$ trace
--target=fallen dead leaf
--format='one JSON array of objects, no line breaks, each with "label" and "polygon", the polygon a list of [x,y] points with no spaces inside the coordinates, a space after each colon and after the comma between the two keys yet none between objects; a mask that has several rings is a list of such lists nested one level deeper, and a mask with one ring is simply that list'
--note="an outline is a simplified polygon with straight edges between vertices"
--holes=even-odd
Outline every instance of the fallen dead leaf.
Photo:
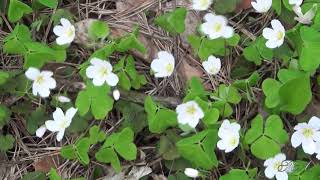
[{"label": "fallen dead leaf", "polygon": [[242,0],[242,2],[238,4],[237,9],[236,7],[236,12],[238,12],[242,10],[248,9],[252,7],[251,2],[253,0]]},{"label": "fallen dead leaf", "polygon": [[153,180],[167,180],[167,178],[163,175],[154,175],[156,174],[152,175]]},{"label": "fallen dead leaf", "polygon": [[51,168],[55,168],[55,169],[57,168],[55,162],[54,157],[52,156],[47,156],[42,158],[38,160],[36,160],[33,164],[33,165],[36,171],[38,171],[42,172],[47,173],[49,172]]},{"label": "fallen dead leaf", "polygon": [[203,73],[202,69],[198,66],[194,65],[190,65],[185,58],[181,60],[182,61],[177,70],[178,70],[178,74],[182,76],[183,82],[188,82],[186,81],[191,80],[191,78],[195,76],[196,77],[202,77]]},{"label": "fallen dead leaf", "polygon": [[139,167],[137,166],[133,166],[130,171],[126,176],[126,172],[128,168],[122,170],[122,172],[118,173],[115,172],[111,167],[107,169],[108,175],[108,176],[103,177],[103,180],[137,180],[143,177],[152,173],[152,169],[150,167],[146,166]]}]

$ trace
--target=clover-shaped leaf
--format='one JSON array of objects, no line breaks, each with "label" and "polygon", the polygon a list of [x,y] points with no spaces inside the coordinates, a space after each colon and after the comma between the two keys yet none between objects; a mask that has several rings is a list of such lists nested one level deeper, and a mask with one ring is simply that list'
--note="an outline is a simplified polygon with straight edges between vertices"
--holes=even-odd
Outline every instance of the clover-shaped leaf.
[{"label": "clover-shaped leaf", "polygon": [[[280,145],[285,144],[288,140],[288,136],[287,132],[283,129],[283,125],[282,121],[279,116],[275,115],[269,116],[264,125],[263,119],[261,115],[257,115],[252,121],[251,124],[251,128],[246,132],[245,137],[245,141],[246,143],[251,145],[250,149],[251,149],[252,154],[261,159],[266,159],[271,157],[281,152],[281,150]],[[268,151],[265,151],[265,147],[268,147]]]},{"label": "clover-shaped leaf", "polygon": [[118,173],[121,169],[121,167],[119,159],[116,153],[116,152],[122,157],[127,160],[132,160],[136,159],[137,153],[137,149],[134,143],[133,142],[134,138],[134,134],[132,130],[129,128],[124,128],[121,132],[115,133],[108,137],[103,145],[100,149],[96,154],[95,157],[96,157],[98,161],[106,163],[111,163],[112,166]]},{"label": "clover-shaped leaf", "polygon": [[120,52],[127,52],[129,50],[137,50],[141,52],[142,53],[146,53],[146,49],[144,45],[139,41],[135,32],[128,34],[120,39],[120,41],[116,46],[116,50]]},{"label": "clover-shaped leaf", "polygon": [[58,4],[58,0],[38,0],[38,2],[50,8],[56,8]]},{"label": "clover-shaped leaf", "polygon": [[176,112],[166,108],[158,106],[152,99],[151,96],[148,96],[145,100],[145,111],[147,112],[148,118],[149,130],[154,133],[161,133],[167,129],[167,128],[176,126],[178,124],[177,121],[177,117]]},{"label": "clover-shaped leaf", "polygon": [[262,61],[262,60],[266,59],[268,60],[272,60],[273,56],[273,51],[265,46],[265,44],[266,40],[262,38],[258,38],[257,40],[250,45],[244,49],[243,54],[246,59],[251,62],[253,62],[257,65],[261,65]]},{"label": "clover-shaped leaf", "polygon": [[4,39],[4,43],[3,48],[4,52],[11,54],[15,54],[24,55],[27,51],[27,47],[23,44],[26,42],[30,42],[32,41],[31,37],[31,33],[28,27],[24,25],[20,25],[18,24],[12,32]]},{"label": "clover-shaped leaf", "polygon": [[15,140],[13,136],[9,134],[7,135],[0,135],[0,145],[1,143],[0,150],[1,152],[5,152],[13,148]]},{"label": "clover-shaped leaf", "polygon": [[110,92],[110,87],[106,85],[99,86],[95,86],[91,83],[88,83],[87,88],[84,90],[79,92],[75,104],[78,109],[81,116],[84,116],[91,108],[91,112],[96,119],[101,119],[105,118],[109,111],[112,109],[114,100],[107,94]]},{"label": "clover-shaped leaf", "polygon": [[208,170],[218,165],[218,161],[214,152],[215,146],[218,140],[217,134],[217,130],[215,129],[209,129],[211,130],[206,130],[199,133],[190,137],[182,139],[176,143],[176,146],[180,155],[189,161],[197,167],[203,168]]},{"label": "clover-shaped leaf", "polygon": [[0,105],[0,128],[1,130],[3,126],[7,124],[10,118],[11,112],[6,106],[2,105]]},{"label": "clover-shaped leaf", "polygon": [[175,144],[177,141],[181,139],[176,133],[174,130],[169,130],[165,132],[165,135],[160,136],[159,147],[158,151],[161,156],[166,160],[173,160],[179,158],[180,156],[177,150],[176,144]]},{"label": "clover-shaped leaf", "polygon": [[101,129],[97,126],[94,126],[90,128],[89,133],[90,144],[95,144],[99,142],[103,142],[105,140],[106,136],[106,134],[102,131],[99,130]]},{"label": "clover-shaped leaf", "polygon": [[172,12],[170,12],[156,18],[155,20],[155,24],[156,24],[165,30],[173,34],[179,34],[184,32],[185,30],[185,20],[187,13],[187,12],[186,8],[177,8]]},{"label": "clover-shaped leaf", "polygon": [[262,87],[263,91],[266,96],[265,103],[268,108],[273,108],[279,105],[280,103],[279,90],[281,86],[281,83],[273,79],[267,78],[269,79],[264,80]]},{"label": "clover-shaped leaf", "polygon": [[237,169],[234,169],[230,170],[227,174],[220,177],[219,180],[248,180],[250,179],[248,175],[245,170]]},{"label": "clover-shaped leaf", "polygon": [[94,40],[96,40],[102,38],[102,39],[107,37],[109,35],[110,31],[108,24],[102,21],[96,20],[91,23],[89,28],[88,31],[89,36]]},{"label": "clover-shaped leaf", "polygon": [[25,14],[30,14],[32,12],[32,8],[29,7],[29,6],[22,2],[18,0],[10,0],[10,2],[8,12],[8,20],[11,22],[16,22],[20,20]]}]

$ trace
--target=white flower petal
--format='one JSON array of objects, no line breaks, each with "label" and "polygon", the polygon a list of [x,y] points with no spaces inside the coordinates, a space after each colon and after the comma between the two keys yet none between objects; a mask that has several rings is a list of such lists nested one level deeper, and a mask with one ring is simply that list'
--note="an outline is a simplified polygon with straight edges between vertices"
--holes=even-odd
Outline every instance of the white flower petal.
[{"label": "white flower petal", "polygon": [[113,91],[113,95],[115,101],[116,99],[116,101],[120,99],[120,91],[116,89],[116,90]]},{"label": "white flower petal", "polygon": [[222,139],[218,141],[217,144],[218,149],[223,150],[224,150],[228,147],[227,146],[226,142]]},{"label": "white flower petal", "polygon": [[61,36],[56,39],[56,43],[59,45],[64,45],[69,44],[69,41],[63,36]]},{"label": "white flower petal", "polygon": [[63,27],[67,27],[72,26],[72,25],[69,20],[65,18],[61,18],[60,21]]},{"label": "white flower petal", "polygon": [[98,70],[98,66],[89,66],[86,70],[86,75],[88,78],[92,78],[91,79],[96,77]]},{"label": "white flower petal", "polygon": [[78,109],[72,107],[70,108],[66,111],[66,113],[65,117],[71,122],[72,119],[76,113]]},{"label": "white flower petal", "polygon": [[288,180],[288,174],[285,172],[277,172],[276,175],[276,179],[279,180]]},{"label": "white flower petal", "polygon": [[266,177],[270,179],[272,179],[275,175],[277,172],[278,171],[276,171],[271,167],[267,167],[264,172]]},{"label": "white flower petal", "polygon": [[199,176],[199,171],[195,169],[191,168],[186,168],[184,172],[186,176],[193,178],[195,178]]},{"label": "white flower petal", "polygon": [[60,95],[60,96],[57,97],[57,100],[62,103],[67,103],[71,102],[70,98],[69,98],[65,96]]},{"label": "white flower petal", "polygon": [[285,160],[286,160],[286,155],[282,153],[277,154],[274,158],[276,161],[281,161],[281,162]]},{"label": "white flower petal", "polygon": [[101,86],[105,83],[105,79],[103,78],[95,77],[97,78],[93,78],[93,84],[96,86]]},{"label": "white flower petal", "polygon": [[45,125],[48,130],[52,132],[56,132],[60,130],[60,128],[56,122],[57,121],[51,120],[49,120],[45,122]]},{"label": "white flower petal", "polygon": [[57,141],[60,142],[63,138],[65,131],[64,129],[60,131],[59,130],[56,136]]},{"label": "white flower petal", "polygon": [[303,141],[302,142],[302,147],[304,152],[311,155],[312,154],[314,154],[316,150],[316,146],[315,142],[311,139],[307,139]]},{"label": "white flower petal", "polygon": [[224,31],[222,37],[227,38],[231,38],[232,37],[234,33],[234,29],[232,27],[228,26],[226,26]]},{"label": "white flower petal", "polygon": [[266,39],[270,39],[274,38],[275,34],[273,29],[269,28],[265,28],[264,30],[263,28],[263,37]]},{"label": "white flower petal", "polygon": [[119,81],[119,79],[117,75],[113,73],[110,73],[106,78],[107,84],[111,86],[116,86]]},{"label": "white flower petal", "polygon": [[302,141],[302,134],[298,132],[294,132],[291,138],[291,143],[294,148],[295,148],[301,145]]},{"label": "white flower petal", "polygon": [[28,69],[25,73],[26,77],[31,80],[35,80],[40,74],[40,73],[39,69],[31,67],[29,68]]},{"label": "white flower petal", "polygon": [[47,129],[45,125],[43,125],[37,129],[36,132],[36,136],[40,138],[42,138]]},{"label": "white flower petal", "polygon": [[50,93],[50,92],[49,88],[45,88],[43,87],[40,89],[38,89],[38,92],[40,96],[44,98],[49,97]]},{"label": "white flower petal", "polygon": [[314,129],[319,130],[320,130],[320,119],[318,117],[314,116],[309,120],[309,121],[308,125],[312,126]]},{"label": "white flower petal", "polygon": [[54,27],[53,30],[54,34],[57,36],[62,36],[64,34],[65,30],[62,26],[58,25]]},{"label": "white flower petal", "polygon": [[56,108],[56,109],[53,113],[53,117],[54,121],[60,121],[64,119],[65,117],[64,113],[61,108]]}]

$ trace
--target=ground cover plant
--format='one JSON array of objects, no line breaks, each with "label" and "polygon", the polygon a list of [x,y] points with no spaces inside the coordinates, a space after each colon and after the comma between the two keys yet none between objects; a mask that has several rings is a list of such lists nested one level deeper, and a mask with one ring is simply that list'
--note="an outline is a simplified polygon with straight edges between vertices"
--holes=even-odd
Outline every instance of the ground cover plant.
[{"label": "ground cover plant", "polygon": [[46,180],[75,179],[136,180],[183,180],[192,179],[237,180],[273,179],[282,180],[320,180],[320,86],[319,66],[320,62],[320,0],[314,0],[31,0],[1,0],[0,8],[0,179]]}]

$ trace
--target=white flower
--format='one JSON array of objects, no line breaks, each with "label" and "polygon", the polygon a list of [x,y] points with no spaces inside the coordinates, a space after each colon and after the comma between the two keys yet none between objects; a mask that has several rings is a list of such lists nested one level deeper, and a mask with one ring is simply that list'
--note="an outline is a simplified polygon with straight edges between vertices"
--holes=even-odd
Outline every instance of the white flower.
[{"label": "white flower", "polygon": [[204,68],[209,74],[214,75],[218,74],[221,68],[221,61],[220,59],[215,57],[216,56],[209,56],[208,60],[203,62],[202,64]]},{"label": "white flower", "polygon": [[195,178],[199,176],[199,171],[195,169],[191,168],[185,168],[185,171],[184,172],[186,176],[193,178]]},{"label": "white flower", "polygon": [[314,116],[315,117],[312,117],[308,123],[300,123],[294,127],[295,132],[292,134],[291,141],[292,146],[295,148],[301,145],[302,144],[303,151],[308,154],[314,154],[316,151],[316,142],[320,142],[320,119]]},{"label": "white flower", "polygon": [[201,11],[206,10],[209,8],[213,1],[214,0],[192,0],[192,9]]},{"label": "white flower", "polygon": [[53,73],[50,71],[39,71],[41,70],[31,67],[25,72],[26,77],[31,80],[33,81],[32,90],[33,95],[36,96],[39,94],[42,97],[48,97],[50,93],[50,89],[54,89],[56,87],[56,83],[55,79],[52,78]]},{"label": "white flower", "polygon": [[297,6],[300,6],[302,4],[303,0],[289,0],[289,4]]},{"label": "white flower", "polygon": [[[265,172],[265,176],[270,179],[274,178],[275,176],[277,180],[287,180],[288,178],[288,171],[286,170],[288,162],[286,160],[286,155],[281,153],[279,155],[278,153],[275,157],[267,159],[264,163],[265,168],[266,166]],[[291,162],[291,160],[289,164],[293,164]],[[292,167],[289,168],[292,169]]]},{"label": "white flower", "polygon": [[53,29],[54,34],[59,37],[56,40],[57,44],[60,45],[70,44],[74,39],[75,37],[75,28],[70,22],[70,21],[64,18],[62,18],[60,19],[61,25],[56,25]]},{"label": "white flower", "polygon": [[266,12],[271,8],[272,4],[272,0],[254,0],[256,1],[252,1],[251,4],[254,9],[259,13],[264,13]]},{"label": "white flower", "polygon": [[199,122],[200,119],[204,117],[204,114],[202,110],[199,106],[195,101],[189,101],[189,102],[182,104],[178,105],[176,109],[176,111],[178,115],[177,120],[178,118],[178,123],[184,125],[186,124],[193,128],[195,128]]},{"label": "white flower", "polygon": [[275,48],[279,47],[283,44],[285,35],[285,30],[283,26],[280,21],[275,19],[276,20],[272,20],[271,23],[273,29],[269,28],[267,28],[263,29],[263,36],[266,40],[267,38],[266,46],[269,48]]},{"label": "white flower", "polygon": [[45,125],[43,125],[37,129],[36,132],[36,136],[40,138],[42,138],[47,129]]},{"label": "white flower", "polygon": [[236,122],[232,123],[231,124],[229,120],[224,120],[218,131],[218,135],[221,139],[218,141],[217,146],[220,150],[224,150],[227,154],[228,153],[234,150],[239,144],[240,134],[239,136],[240,125],[237,123]]},{"label": "white flower", "polygon": [[60,96],[57,97],[57,100],[62,103],[67,103],[71,102],[70,98],[69,98],[65,96],[60,95]]},{"label": "white flower", "polygon": [[113,91],[113,96],[116,101],[119,100],[120,96],[120,91],[117,89]]},{"label": "white flower", "polygon": [[171,75],[173,73],[175,65],[175,60],[173,56],[173,55],[166,51],[162,51],[158,52],[158,59],[154,59],[151,64],[151,68],[154,73],[155,77],[161,78],[162,77],[167,77]]},{"label": "white flower", "polygon": [[91,64],[86,70],[86,74],[88,78],[93,79],[93,84],[96,86],[100,86],[104,84],[105,82],[109,85],[112,86],[116,86],[119,80],[118,76],[112,72],[112,65],[107,61],[96,58],[92,58],[90,62]]},{"label": "white flower", "polygon": [[303,24],[311,24],[312,22],[313,17],[314,19],[315,13],[315,7],[317,6],[314,6],[308,11],[304,14],[302,12],[301,7],[297,6],[295,6],[294,5],[293,10],[297,16],[297,17],[294,18],[294,19]]},{"label": "white flower", "polygon": [[204,20],[207,21],[201,25],[200,28],[203,33],[207,35],[211,39],[216,39],[221,37],[226,38],[230,38],[232,37],[234,33],[234,29],[231,27],[227,25],[228,21],[224,16],[212,14],[213,13],[209,13],[204,16]]},{"label": "white flower", "polygon": [[62,109],[58,108],[53,112],[53,119],[55,120],[49,120],[45,122],[45,125],[48,130],[52,132],[58,132],[56,137],[57,141],[61,141],[64,135],[65,131],[65,129],[69,127],[72,121],[72,119],[78,110],[72,107],[68,109],[64,115],[64,111],[63,113]]}]

